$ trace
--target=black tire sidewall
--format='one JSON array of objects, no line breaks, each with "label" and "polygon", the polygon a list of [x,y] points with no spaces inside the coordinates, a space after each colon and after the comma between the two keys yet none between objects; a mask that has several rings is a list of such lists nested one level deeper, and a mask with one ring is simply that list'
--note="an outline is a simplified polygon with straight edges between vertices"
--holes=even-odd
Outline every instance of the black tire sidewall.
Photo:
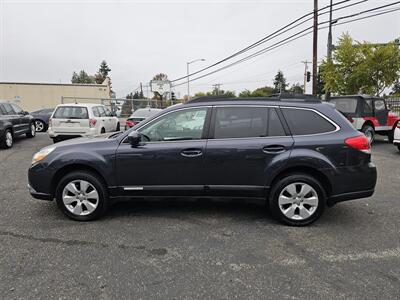
[{"label": "black tire sidewall", "polygon": [[[9,149],[13,147],[14,143],[14,137],[10,129],[6,129],[4,132],[4,134],[1,138],[0,143],[0,148],[5,149]],[[11,146],[8,146],[6,142],[6,136],[8,132],[10,132],[12,136],[12,142]]]},{"label": "black tire sidewall", "polygon": [[[75,171],[64,176],[60,181],[57,186],[55,195],[58,207],[62,210],[65,215],[74,220],[81,221],[87,221],[94,220],[100,217],[106,211],[108,204],[108,196],[107,191],[103,182],[100,178],[94,174],[86,171]],[[62,193],[64,188],[67,184],[74,180],[85,180],[91,183],[96,189],[99,195],[99,203],[97,207],[91,214],[83,216],[77,216],[70,212],[65,206],[62,199]]]},{"label": "black tire sidewall", "polygon": [[[317,220],[322,214],[325,208],[326,204],[326,194],[320,182],[313,177],[306,174],[300,174],[291,174],[282,178],[275,183],[271,190],[269,201],[269,206],[273,216],[283,223],[292,226],[305,226],[310,224]],[[308,184],[314,188],[318,195],[319,200],[317,209],[313,215],[309,218],[305,220],[293,220],[286,217],[282,212],[279,207],[278,199],[281,192],[286,186],[290,184],[296,182],[300,182]]]},{"label": "black tire sidewall", "polygon": [[116,132],[120,131],[120,123],[117,123],[116,131],[118,131]]}]

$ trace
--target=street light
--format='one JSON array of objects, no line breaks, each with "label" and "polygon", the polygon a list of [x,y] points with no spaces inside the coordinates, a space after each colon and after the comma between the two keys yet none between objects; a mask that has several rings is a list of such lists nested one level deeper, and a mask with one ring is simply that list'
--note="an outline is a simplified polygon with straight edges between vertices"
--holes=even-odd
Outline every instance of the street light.
[{"label": "street light", "polygon": [[189,81],[189,65],[192,63],[200,61],[205,61],[205,59],[201,58],[202,59],[197,59],[187,62],[187,90],[188,100],[190,100],[190,96]]}]

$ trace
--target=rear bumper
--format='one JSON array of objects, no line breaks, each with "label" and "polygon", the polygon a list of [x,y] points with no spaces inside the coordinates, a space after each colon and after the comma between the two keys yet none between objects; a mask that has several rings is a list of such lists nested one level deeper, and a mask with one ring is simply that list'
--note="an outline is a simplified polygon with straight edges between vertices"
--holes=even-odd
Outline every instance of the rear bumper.
[{"label": "rear bumper", "polygon": [[83,129],[82,131],[71,131],[69,132],[65,131],[61,131],[53,130],[53,128],[49,128],[47,132],[48,132],[50,138],[62,137],[64,138],[73,137],[77,137],[92,136],[97,134],[96,129],[96,128]]},{"label": "rear bumper", "polygon": [[36,199],[43,200],[52,201],[53,199],[52,195],[44,193],[38,192],[32,187],[28,184],[28,189],[32,197]]},{"label": "rear bumper", "polygon": [[338,202],[369,197],[373,195],[377,179],[377,172],[375,164],[371,162],[365,165],[339,168],[329,174],[328,178],[331,178],[332,190],[328,199],[328,205],[333,205]]},{"label": "rear bumper", "polygon": [[372,190],[366,190],[362,191],[352,192],[341,194],[336,195],[332,196],[328,199],[328,205],[331,206],[339,202],[341,202],[351,200],[366,198],[372,196],[374,192],[374,189],[370,189]]}]

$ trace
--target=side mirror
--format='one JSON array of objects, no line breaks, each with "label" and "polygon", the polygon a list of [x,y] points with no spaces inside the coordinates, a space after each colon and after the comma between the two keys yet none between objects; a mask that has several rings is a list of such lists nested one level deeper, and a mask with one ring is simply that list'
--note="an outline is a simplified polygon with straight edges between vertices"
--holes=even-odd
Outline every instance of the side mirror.
[{"label": "side mirror", "polygon": [[27,111],[23,111],[19,114],[25,115],[29,115],[29,112]]},{"label": "side mirror", "polygon": [[137,131],[132,131],[128,136],[128,140],[132,147],[137,147],[141,141],[141,136],[139,132]]}]

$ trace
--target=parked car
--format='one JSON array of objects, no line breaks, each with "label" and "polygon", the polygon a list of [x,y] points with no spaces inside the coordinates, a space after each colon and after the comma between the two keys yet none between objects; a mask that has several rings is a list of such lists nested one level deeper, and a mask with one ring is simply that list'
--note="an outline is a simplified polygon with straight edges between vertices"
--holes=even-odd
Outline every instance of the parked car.
[{"label": "parked car", "polygon": [[73,143],[69,141],[46,147],[35,154],[29,172],[30,193],[34,198],[51,200],[55,198],[60,209],[70,218],[83,221],[95,219],[104,213],[111,202],[120,199],[148,196],[243,197],[260,199],[268,204],[273,214],[283,223],[296,226],[307,225],[318,219],[326,207],[347,200],[368,197],[373,194],[377,177],[375,165],[371,161],[371,149],[367,138],[356,130],[333,106],[315,99],[251,98],[236,99],[207,97],[192,100],[182,105],[166,109],[160,114],[149,118],[128,131],[78,140]]},{"label": "parked car", "polygon": [[57,106],[51,117],[49,122],[48,133],[55,143],[67,139],[86,136],[92,136],[108,132],[119,131],[120,129],[120,125],[119,121],[104,105],[94,104],[62,104]]},{"label": "parked car", "polygon": [[28,138],[32,138],[36,135],[34,118],[27,112],[21,109],[18,105],[4,101],[0,101],[0,148],[11,148],[14,143],[14,138],[25,134]]},{"label": "parked car", "polygon": [[396,147],[397,145],[397,147],[400,152],[400,122],[398,122],[394,132],[394,140],[393,142]]},{"label": "parked car", "polygon": [[30,113],[34,118],[35,120],[36,128],[36,132],[44,132],[47,130],[49,122],[49,120],[51,116],[54,111],[54,108],[46,108],[38,110],[37,110]]},{"label": "parked car", "polygon": [[334,104],[337,110],[339,110],[352,124],[356,129],[364,133],[372,144],[376,134],[388,136],[389,142],[392,144],[395,127],[400,122],[400,117],[396,114],[390,111],[386,103],[386,100],[382,98],[378,98],[370,96],[358,95],[353,96],[340,96],[331,98],[330,102]]},{"label": "parked car", "polygon": [[132,113],[132,114],[126,121],[125,130],[127,130],[138,124],[144,120],[162,111],[162,109],[152,108],[148,107],[146,108],[138,109]]}]

